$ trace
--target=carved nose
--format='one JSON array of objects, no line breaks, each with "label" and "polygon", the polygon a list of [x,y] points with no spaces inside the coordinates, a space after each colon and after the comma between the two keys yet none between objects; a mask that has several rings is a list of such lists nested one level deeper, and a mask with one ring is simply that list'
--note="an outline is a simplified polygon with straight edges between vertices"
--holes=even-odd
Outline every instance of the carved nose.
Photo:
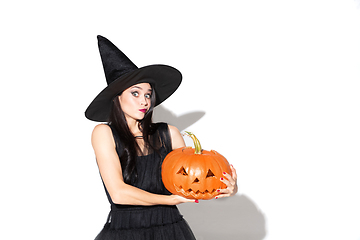
[{"label": "carved nose", "polygon": [[200,182],[198,178],[194,178],[196,179],[192,182],[195,183],[199,183]]}]

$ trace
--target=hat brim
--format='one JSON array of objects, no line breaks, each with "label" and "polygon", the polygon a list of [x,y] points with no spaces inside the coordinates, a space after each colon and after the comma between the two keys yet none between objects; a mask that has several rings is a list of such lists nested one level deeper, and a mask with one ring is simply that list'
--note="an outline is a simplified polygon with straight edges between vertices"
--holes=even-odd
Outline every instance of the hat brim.
[{"label": "hat brim", "polygon": [[85,111],[85,116],[90,120],[101,122],[107,122],[110,114],[113,99],[125,90],[133,85],[146,82],[151,84],[155,90],[156,96],[156,106],[164,101],[174,93],[181,83],[182,77],[181,72],[171,66],[163,65],[150,65],[138,69],[122,76],[112,82],[98,94]]}]

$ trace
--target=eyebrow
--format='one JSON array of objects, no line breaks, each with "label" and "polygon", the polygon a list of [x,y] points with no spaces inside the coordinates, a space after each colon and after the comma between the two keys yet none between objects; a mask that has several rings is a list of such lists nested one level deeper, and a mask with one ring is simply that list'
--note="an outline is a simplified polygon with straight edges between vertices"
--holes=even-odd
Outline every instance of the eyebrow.
[{"label": "eyebrow", "polygon": [[[137,88],[141,90],[144,90],[142,88],[138,86],[135,86],[131,88]],[[152,92],[152,89],[151,88],[147,90]]]}]

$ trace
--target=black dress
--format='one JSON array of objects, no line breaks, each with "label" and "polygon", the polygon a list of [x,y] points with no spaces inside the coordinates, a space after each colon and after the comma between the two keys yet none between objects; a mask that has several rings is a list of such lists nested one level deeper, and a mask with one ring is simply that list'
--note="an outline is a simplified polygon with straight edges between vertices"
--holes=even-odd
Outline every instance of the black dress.
[{"label": "black dress", "polygon": [[[190,228],[176,206],[163,205],[147,206],[138,206],[114,204],[104,184],[108,199],[111,205],[111,209],[106,224],[95,240],[188,240],[196,239],[195,238]],[[171,150],[171,140],[167,124],[163,123],[156,123],[156,132],[152,135],[151,140],[157,147],[158,151],[149,154],[145,156],[139,156],[136,160],[136,165],[138,176],[137,181],[132,181],[131,185],[152,193],[158,194],[171,195],[164,186],[161,179],[161,165],[164,158]],[[120,157],[122,151],[119,137],[114,128],[110,126],[115,140],[117,153]]]}]

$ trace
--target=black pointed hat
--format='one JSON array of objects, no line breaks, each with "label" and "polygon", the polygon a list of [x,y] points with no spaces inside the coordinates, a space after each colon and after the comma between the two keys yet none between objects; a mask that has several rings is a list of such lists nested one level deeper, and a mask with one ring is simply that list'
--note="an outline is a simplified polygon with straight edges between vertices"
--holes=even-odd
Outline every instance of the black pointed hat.
[{"label": "black pointed hat", "polygon": [[98,45],[108,86],[101,91],[95,98],[88,107],[85,112],[85,116],[92,121],[104,122],[108,121],[113,99],[129,87],[139,83],[150,83],[155,90],[156,96],[156,106],[160,104],[176,91],[180,84],[182,79],[181,73],[176,69],[170,66],[164,65],[151,65],[138,68],[128,57],[106,38],[99,35],[98,37]]}]

